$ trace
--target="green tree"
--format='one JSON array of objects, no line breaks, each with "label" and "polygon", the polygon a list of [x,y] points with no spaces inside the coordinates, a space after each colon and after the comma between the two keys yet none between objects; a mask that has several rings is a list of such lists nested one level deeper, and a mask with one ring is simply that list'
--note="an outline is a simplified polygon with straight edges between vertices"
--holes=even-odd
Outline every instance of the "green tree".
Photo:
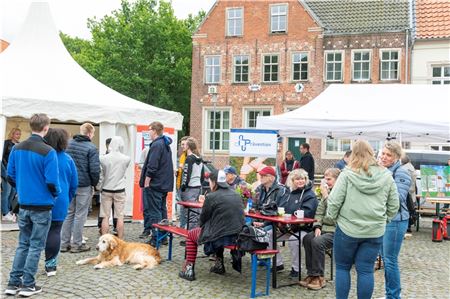
[{"label": "green tree", "polygon": [[88,26],[92,35],[92,41],[87,41],[61,34],[63,41],[75,60],[95,78],[115,90],[128,96],[149,104],[166,109],[177,111],[182,113],[184,117],[184,133],[188,131],[189,123],[191,79],[192,51],[192,43],[191,36],[205,15],[203,11],[196,16],[191,15],[185,20],[177,19],[169,2],[152,0],[138,0],[132,3],[122,0],[121,8],[99,20],[95,19],[88,19]]}]

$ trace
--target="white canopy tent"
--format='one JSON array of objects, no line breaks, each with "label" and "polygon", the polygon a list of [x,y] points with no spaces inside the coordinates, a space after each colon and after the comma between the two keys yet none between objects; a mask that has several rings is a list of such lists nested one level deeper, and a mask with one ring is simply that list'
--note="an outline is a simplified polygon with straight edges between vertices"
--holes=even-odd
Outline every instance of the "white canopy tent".
[{"label": "white canopy tent", "polygon": [[280,136],[288,136],[318,138],[382,140],[389,138],[395,138],[402,141],[423,142],[450,142],[450,86],[389,84],[333,84],[308,104],[293,111],[278,115],[265,117],[258,117],[257,128],[279,130]]},{"label": "white canopy tent", "polygon": [[[165,126],[181,130],[183,117],[180,113],[161,109],[135,100],[119,93],[99,82],[74,61],[62,42],[52,18],[48,3],[42,2],[33,2],[30,7],[28,15],[19,35],[4,52],[0,54],[0,94],[1,98],[0,121],[1,125],[0,134],[4,141],[7,118],[20,117],[28,119],[35,113],[46,113],[53,121],[82,123],[87,121],[99,124],[100,146],[100,152],[104,152],[104,140],[115,135],[123,136],[126,146],[126,154],[131,156],[133,162],[140,157],[134,157],[135,149],[136,125],[146,125],[153,121],[161,121]],[[128,182],[127,191],[128,197],[132,197],[132,190],[134,174],[131,166],[127,174]],[[2,152],[3,142],[0,143],[0,152]]]}]

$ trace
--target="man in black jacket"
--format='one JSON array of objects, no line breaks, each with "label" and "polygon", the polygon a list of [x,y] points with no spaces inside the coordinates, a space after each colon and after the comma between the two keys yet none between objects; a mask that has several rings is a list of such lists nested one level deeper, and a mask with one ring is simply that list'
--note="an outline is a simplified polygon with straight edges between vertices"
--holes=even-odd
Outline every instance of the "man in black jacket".
[{"label": "man in black jacket", "polygon": [[152,224],[157,223],[167,218],[167,212],[166,201],[167,193],[173,190],[174,184],[174,170],[172,158],[172,152],[170,146],[172,139],[162,134],[164,127],[162,123],[156,121],[149,124],[149,134],[152,141],[150,145],[149,151],[143,166],[139,183],[141,188],[144,188],[143,194],[144,216],[144,231],[141,235],[149,235],[152,230],[150,244],[156,246],[156,231],[152,228]]},{"label": "man in black jacket", "polygon": [[314,176],[315,170],[314,159],[309,150],[310,150],[310,145],[307,143],[302,143],[300,146],[301,157],[300,160],[300,168],[304,169],[308,174],[309,180],[313,182],[314,182]]},{"label": "man in black jacket", "polygon": [[[68,145],[67,152],[75,162],[78,174],[78,186],[75,198],[71,201],[67,215],[62,227],[61,252],[66,252],[70,250],[71,254],[90,250],[90,247],[82,243],[82,238],[83,228],[86,221],[93,193],[93,189],[98,183],[100,175],[100,166],[99,155],[96,147],[91,141],[95,133],[95,129],[93,125],[89,123],[85,123],[80,126],[80,134],[75,135]],[[71,237],[73,238],[71,245]]]}]

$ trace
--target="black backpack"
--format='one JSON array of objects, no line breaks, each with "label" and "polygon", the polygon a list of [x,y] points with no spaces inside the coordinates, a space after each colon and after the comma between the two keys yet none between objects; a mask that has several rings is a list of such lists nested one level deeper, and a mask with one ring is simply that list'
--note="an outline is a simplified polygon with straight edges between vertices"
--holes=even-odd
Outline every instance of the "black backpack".
[{"label": "black backpack", "polygon": [[269,237],[266,231],[260,228],[255,227],[250,225],[244,225],[241,230],[238,236],[237,241],[237,246],[239,250],[246,251],[251,251],[265,249],[268,247]]}]

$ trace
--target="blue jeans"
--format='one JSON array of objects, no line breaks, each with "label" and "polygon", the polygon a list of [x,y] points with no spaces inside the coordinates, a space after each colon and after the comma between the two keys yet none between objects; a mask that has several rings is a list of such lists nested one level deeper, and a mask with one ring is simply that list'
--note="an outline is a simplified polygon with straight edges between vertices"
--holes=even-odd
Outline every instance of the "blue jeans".
[{"label": "blue jeans", "polygon": [[144,188],[143,197],[144,212],[143,210],[144,218],[144,231],[148,232],[153,231],[153,238],[157,237],[156,236],[156,229],[153,229],[152,224],[158,223],[163,219],[167,219],[167,211],[166,202],[167,192],[161,192],[154,190],[150,188]]},{"label": "blue jeans", "polygon": [[20,285],[33,287],[35,284],[35,275],[37,271],[41,252],[44,249],[48,232],[51,224],[51,211],[36,211],[21,209],[19,211],[18,223],[20,231],[18,245],[14,259],[12,269],[10,273],[9,285],[19,286]]},{"label": "blue jeans", "polygon": [[398,257],[405,234],[408,227],[408,220],[404,220],[402,221],[392,221],[386,225],[386,230],[383,241],[382,254],[384,262],[385,272],[385,293],[386,299],[393,299],[400,298],[401,288],[400,270],[398,264]]},{"label": "blue jeans", "polygon": [[337,225],[335,234],[333,247],[336,266],[336,299],[348,298],[351,282],[350,270],[355,263],[357,275],[357,295],[358,299],[371,299],[374,286],[374,263],[376,259],[382,243],[383,237],[373,238],[354,238],[347,235]]}]

